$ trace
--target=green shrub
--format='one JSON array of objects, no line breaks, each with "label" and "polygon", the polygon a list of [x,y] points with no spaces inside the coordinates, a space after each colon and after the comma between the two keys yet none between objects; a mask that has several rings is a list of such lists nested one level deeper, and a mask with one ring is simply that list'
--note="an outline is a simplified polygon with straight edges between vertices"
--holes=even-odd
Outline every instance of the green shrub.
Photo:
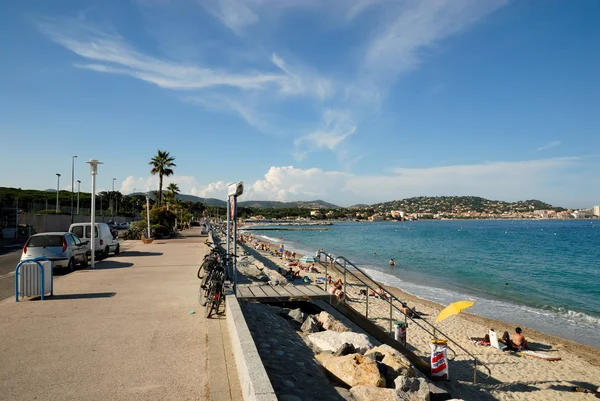
[{"label": "green shrub", "polygon": [[[147,221],[135,221],[130,224],[130,228],[124,233],[123,238],[126,240],[140,240],[143,232],[144,234],[147,230]],[[151,226],[151,238],[155,235],[153,228]]]},{"label": "green shrub", "polygon": [[156,233],[153,235],[157,238],[165,238],[169,237],[171,232],[171,228],[168,227],[160,224],[155,224],[151,226],[151,232],[152,232]]}]

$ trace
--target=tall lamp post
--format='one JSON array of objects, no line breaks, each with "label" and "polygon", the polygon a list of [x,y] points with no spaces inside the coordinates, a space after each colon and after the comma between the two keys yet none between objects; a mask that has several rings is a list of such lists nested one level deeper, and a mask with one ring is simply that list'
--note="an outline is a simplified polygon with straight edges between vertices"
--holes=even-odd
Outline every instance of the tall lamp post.
[{"label": "tall lamp post", "polygon": [[57,189],[56,206],[56,213],[59,213],[59,196],[60,178],[61,174],[60,173],[56,173],[57,177]]},{"label": "tall lamp post", "polygon": [[77,203],[77,205],[76,214],[79,215],[79,210],[80,192],[80,188],[81,180],[77,180],[78,186]]},{"label": "tall lamp post", "polygon": [[104,163],[94,159],[87,162],[86,163],[90,164],[90,173],[92,177],[92,183],[91,206],[91,224],[90,228],[91,246],[91,265],[92,269],[95,268],[95,247],[96,243],[95,226],[95,184],[96,184],[95,180],[97,173],[97,166]]},{"label": "tall lamp post", "polygon": [[150,211],[149,204],[150,194],[149,190],[147,190],[146,195],[147,217],[147,229],[148,237],[146,238],[151,238],[150,225]]},{"label": "tall lamp post", "polygon": [[77,157],[75,154],[73,157],[72,155],[72,166],[71,195],[71,224],[73,223],[74,217],[74,162]]},{"label": "tall lamp post", "polygon": [[110,199],[111,205],[111,217],[114,221],[114,200],[113,198],[115,197],[114,190],[114,185],[116,178],[113,178],[112,182],[112,186],[111,201]]}]

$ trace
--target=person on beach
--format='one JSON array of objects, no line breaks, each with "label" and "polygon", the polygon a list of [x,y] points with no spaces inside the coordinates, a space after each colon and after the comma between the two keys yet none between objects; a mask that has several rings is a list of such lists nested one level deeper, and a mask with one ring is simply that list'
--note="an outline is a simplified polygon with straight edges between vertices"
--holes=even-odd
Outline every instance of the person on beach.
[{"label": "person on beach", "polygon": [[389,264],[391,266],[395,266],[395,262],[394,259],[390,259]]},{"label": "person on beach", "polygon": [[513,335],[512,341],[507,331],[505,331],[502,338],[507,347],[506,350],[520,351],[521,350],[529,350],[529,347],[520,327],[516,327],[515,332]]}]

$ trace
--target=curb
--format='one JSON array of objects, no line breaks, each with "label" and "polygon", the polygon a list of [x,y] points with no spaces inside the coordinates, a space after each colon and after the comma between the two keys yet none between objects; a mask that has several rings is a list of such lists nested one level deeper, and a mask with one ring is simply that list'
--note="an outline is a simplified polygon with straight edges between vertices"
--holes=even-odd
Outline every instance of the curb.
[{"label": "curb", "polygon": [[244,401],[277,401],[276,395],[265,369],[245,320],[238,301],[235,295],[231,294],[226,296],[226,318],[231,340],[231,344],[236,364]]}]

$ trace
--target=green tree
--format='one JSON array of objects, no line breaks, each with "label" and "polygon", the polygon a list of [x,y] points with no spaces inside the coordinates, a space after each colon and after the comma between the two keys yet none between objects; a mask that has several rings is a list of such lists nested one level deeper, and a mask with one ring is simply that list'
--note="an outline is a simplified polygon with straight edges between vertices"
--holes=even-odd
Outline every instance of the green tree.
[{"label": "green tree", "polygon": [[168,198],[170,202],[174,202],[176,198],[176,195],[180,193],[180,190],[177,184],[175,183],[170,183],[167,187]]},{"label": "green tree", "polygon": [[165,151],[158,150],[156,155],[155,155],[148,164],[152,166],[151,173],[153,175],[159,174],[159,177],[158,206],[160,206],[162,202],[162,196],[163,176],[170,176],[174,174],[172,167],[177,166],[174,162],[175,158],[170,156],[169,152]]}]

